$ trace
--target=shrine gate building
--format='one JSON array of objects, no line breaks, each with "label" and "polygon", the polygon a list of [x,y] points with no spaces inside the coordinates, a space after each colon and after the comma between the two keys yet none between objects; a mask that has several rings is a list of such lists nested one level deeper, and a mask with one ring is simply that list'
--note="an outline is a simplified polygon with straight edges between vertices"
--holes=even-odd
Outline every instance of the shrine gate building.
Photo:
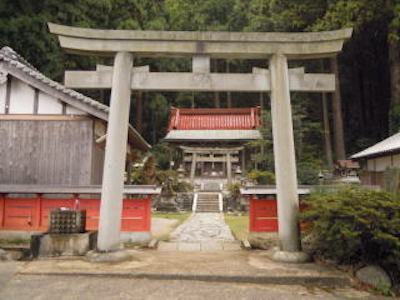
[{"label": "shrine gate building", "polygon": [[260,107],[247,108],[181,109],[172,107],[171,110],[170,121],[167,134],[164,141],[179,147],[183,153],[182,158],[182,166],[190,178],[191,183],[195,183],[196,178],[208,179],[219,179],[224,183],[230,184],[232,181],[232,174],[239,170],[243,171],[246,167],[246,159],[249,155],[247,143],[261,138],[261,133],[257,128],[261,125],[260,118]]}]

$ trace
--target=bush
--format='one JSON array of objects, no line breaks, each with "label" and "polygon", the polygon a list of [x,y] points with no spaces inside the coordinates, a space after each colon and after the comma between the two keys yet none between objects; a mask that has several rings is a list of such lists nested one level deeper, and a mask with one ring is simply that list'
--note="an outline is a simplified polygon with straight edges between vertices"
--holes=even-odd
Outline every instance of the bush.
[{"label": "bush", "polygon": [[382,191],[377,191],[353,187],[346,187],[334,192],[314,194],[305,202],[307,208],[300,217],[303,222],[312,222],[310,233],[315,237],[314,249],[323,257],[335,259],[340,263],[352,264],[359,263],[376,263],[397,271],[400,267],[400,199],[395,195]]},{"label": "bush", "polygon": [[246,177],[257,184],[262,184],[266,185],[271,184],[275,184],[275,177],[273,173],[267,171],[263,171],[254,169],[250,171],[249,171]]}]

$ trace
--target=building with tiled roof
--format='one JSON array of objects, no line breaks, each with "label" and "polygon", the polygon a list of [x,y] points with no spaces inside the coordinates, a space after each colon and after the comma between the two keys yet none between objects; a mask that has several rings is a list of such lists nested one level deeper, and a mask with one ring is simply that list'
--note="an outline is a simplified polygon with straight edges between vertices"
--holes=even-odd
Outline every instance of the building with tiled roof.
[{"label": "building with tiled roof", "polygon": [[[109,107],[46,77],[9,47],[3,47],[0,51],[0,130],[1,134],[0,153],[0,184],[50,184],[79,185],[100,184],[103,170],[104,153]],[[136,130],[130,125],[127,144],[127,156],[129,161],[134,159],[134,149],[141,151],[148,151],[150,146]]]},{"label": "building with tiled roof", "polygon": [[183,152],[182,167],[190,172],[190,178],[193,183],[196,177],[205,177],[226,178],[229,184],[232,179],[232,174],[240,169],[244,170],[246,165],[246,157],[250,155],[246,149],[246,143],[261,138],[261,134],[257,128],[261,125],[259,107],[247,108],[225,108],[203,109],[181,109],[172,107],[171,110],[168,132],[163,141],[179,146]]},{"label": "building with tiled roof", "polygon": [[400,168],[400,133],[397,133],[351,156],[351,159],[362,163],[363,171],[361,175],[361,180],[363,184],[376,185],[383,185],[384,177],[384,173],[387,169],[394,168]]}]

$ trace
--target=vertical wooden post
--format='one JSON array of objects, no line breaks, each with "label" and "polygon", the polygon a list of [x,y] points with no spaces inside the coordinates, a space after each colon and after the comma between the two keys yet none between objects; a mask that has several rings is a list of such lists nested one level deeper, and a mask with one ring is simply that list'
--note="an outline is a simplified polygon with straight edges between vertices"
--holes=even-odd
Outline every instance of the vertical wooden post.
[{"label": "vertical wooden post", "polygon": [[322,111],[324,135],[325,149],[327,163],[330,170],[333,170],[333,161],[332,148],[330,132],[329,120],[327,94],[323,92],[322,97]]},{"label": "vertical wooden post", "polygon": [[241,152],[241,158],[242,162],[241,160],[242,175],[246,174],[245,173],[246,164],[245,159],[245,148],[243,148],[243,150]]},{"label": "vertical wooden post", "polygon": [[335,154],[336,160],[346,159],[344,136],[343,124],[342,107],[341,98],[340,83],[338,65],[337,57],[331,58],[331,69],[335,76],[335,91],[333,94],[333,98],[332,105],[333,109],[334,131],[335,150]]}]

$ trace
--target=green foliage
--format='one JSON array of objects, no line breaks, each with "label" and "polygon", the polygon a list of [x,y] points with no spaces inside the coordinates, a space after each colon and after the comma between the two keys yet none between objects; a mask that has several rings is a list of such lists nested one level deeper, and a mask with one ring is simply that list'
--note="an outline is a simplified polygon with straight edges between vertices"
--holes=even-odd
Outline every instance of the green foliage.
[{"label": "green foliage", "polygon": [[391,134],[394,134],[398,132],[400,128],[400,104],[396,105],[394,105],[391,109],[389,113],[389,129]]},{"label": "green foliage", "polygon": [[233,183],[228,186],[228,190],[230,194],[234,199],[238,199],[241,195],[240,191],[241,185],[240,183]]},{"label": "green foliage", "polygon": [[267,171],[263,171],[254,169],[250,171],[249,171],[246,176],[248,179],[258,184],[267,185],[275,184],[275,177],[273,173]]},{"label": "green foliage", "polygon": [[388,168],[384,173],[383,187],[385,191],[400,196],[400,168]]},{"label": "green foliage", "polygon": [[325,257],[335,259],[342,263],[376,263],[397,269],[400,268],[400,199],[394,195],[381,191],[377,191],[353,187],[346,187],[334,192],[314,194],[306,202],[307,208],[301,215],[301,220],[311,224],[311,233],[315,238],[315,247],[318,253]]},{"label": "green foliage", "polygon": [[171,160],[174,153],[175,155],[176,150],[172,148],[169,144],[165,143],[158,143],[153,147],[151,151],[154,156],[156,159],[158,168],[162,170],[168,170],[170,167],[170,158]]}]

